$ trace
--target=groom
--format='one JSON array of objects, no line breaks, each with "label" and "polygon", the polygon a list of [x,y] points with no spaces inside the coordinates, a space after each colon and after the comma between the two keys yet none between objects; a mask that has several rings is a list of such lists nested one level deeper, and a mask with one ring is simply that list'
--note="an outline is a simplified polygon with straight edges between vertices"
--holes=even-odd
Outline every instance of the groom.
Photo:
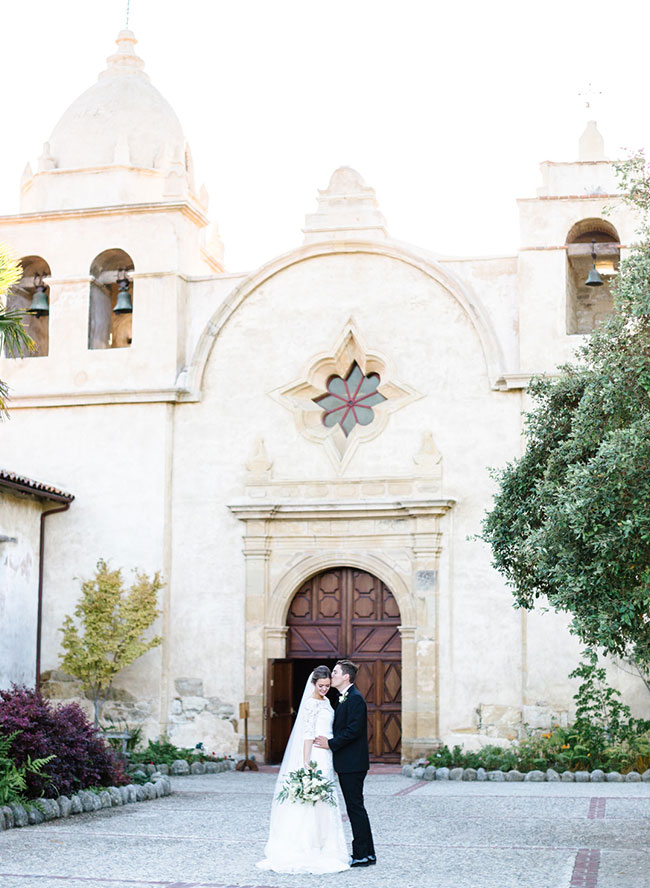
[{"label": "groom", "polygon": [[329,740],[321,735],[314,740],[314,746],[332,749],[334,768],[337,772],[353,834],[351,868],[376,864],[376,858],[369,819],[364,806],[363,785],[369,766],[369,753],[367,733],[367,708],[364,698],[354,685],[358,667],[348,659],[337,662],[331,674],[331,684],[340,694],[339,703],[336,709],[333,722],[333,737]]}]

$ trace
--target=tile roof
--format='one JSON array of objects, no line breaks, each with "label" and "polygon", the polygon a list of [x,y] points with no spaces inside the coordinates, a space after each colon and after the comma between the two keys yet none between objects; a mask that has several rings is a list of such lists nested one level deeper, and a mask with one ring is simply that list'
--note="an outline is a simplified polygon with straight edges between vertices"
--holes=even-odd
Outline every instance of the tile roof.
[{"label": "tile roof", "polygon": [[12,490],[25,495],[31,495],[43,499],[52,500],[58,502],[70,502],[74,500],[74,495],[61,490],[51,485],[22,476],[4,469],[0,468],[0,488],[4,488]]}]

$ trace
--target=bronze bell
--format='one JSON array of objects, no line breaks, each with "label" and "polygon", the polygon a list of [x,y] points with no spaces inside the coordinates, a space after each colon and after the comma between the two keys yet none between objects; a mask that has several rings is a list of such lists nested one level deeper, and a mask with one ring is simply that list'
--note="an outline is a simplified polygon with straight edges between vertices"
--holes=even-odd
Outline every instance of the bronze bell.
[{"label": "bronze bell", "polygon": [[112,313],[119,314],[133,313],[133,306],[129,291],[129,281],[127,277],[123,277],[118,280],[118,292],[115,306]]},{"label": "bronze bell", "polygon": [[585,282],[585,285],[595,287],[603,285],[603,281],[599,273],[594,264],[589,271],[588,276]]},{"label": "bronze bell", "polygon": [[596,259],[595,240],[592,240],[592,249],[591,253],[592,261],[592,267],[589,272],[584,285],[593,287],[602,286],[604,282],[596,268],[595,263]]},{"label": "bronze bell", "polygon": [[27,311],[37,317],[49,316],[49,301],[46,288],[44,284],[42,275],[35,275],[34,282],[36,285],[36,289],[33,295],[31,303]]}]

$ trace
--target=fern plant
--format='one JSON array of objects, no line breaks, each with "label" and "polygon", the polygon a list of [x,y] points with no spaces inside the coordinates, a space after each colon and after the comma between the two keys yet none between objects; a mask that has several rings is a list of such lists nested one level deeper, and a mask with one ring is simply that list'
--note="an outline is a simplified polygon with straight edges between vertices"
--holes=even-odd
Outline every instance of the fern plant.
[{"label": "fern plant", "polygon": [[10,748],[13,740],[20,732],[18,731],[6,736],[0,735],[0,806],[13,802],[26,802],[25,793],[27,787],[26,776],[29,773],[44,777],[44,767],[57,756],[51,755],[46,757],[34,759],[28,758],[19,767],[10,755]]}]

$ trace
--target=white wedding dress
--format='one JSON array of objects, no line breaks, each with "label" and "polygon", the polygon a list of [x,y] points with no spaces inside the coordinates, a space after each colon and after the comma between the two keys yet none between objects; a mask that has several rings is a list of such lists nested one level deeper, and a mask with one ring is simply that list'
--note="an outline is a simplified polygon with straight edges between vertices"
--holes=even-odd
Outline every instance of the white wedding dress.
[{"label": "white wedding dress", "polygon": [[[257,863],[258,868],[283,873],[305,873],[316,874],[340,872],[349,868],[349,856],[344,835],[338,797],[335,793],[336,806],[321,802],[310,804],[276,801],[287,773],[303,766],[303,745],[305,739],[313,739],[317,736],[331,737],[334,712],[328,698],[317,700],[312,697],[314,686],[309,681],[287,746],[274,792],[268,841],[265,847],[265,859]],[[316,762],[326,780],[335,780],[331,750],[313,747],[310,759]]]}]

